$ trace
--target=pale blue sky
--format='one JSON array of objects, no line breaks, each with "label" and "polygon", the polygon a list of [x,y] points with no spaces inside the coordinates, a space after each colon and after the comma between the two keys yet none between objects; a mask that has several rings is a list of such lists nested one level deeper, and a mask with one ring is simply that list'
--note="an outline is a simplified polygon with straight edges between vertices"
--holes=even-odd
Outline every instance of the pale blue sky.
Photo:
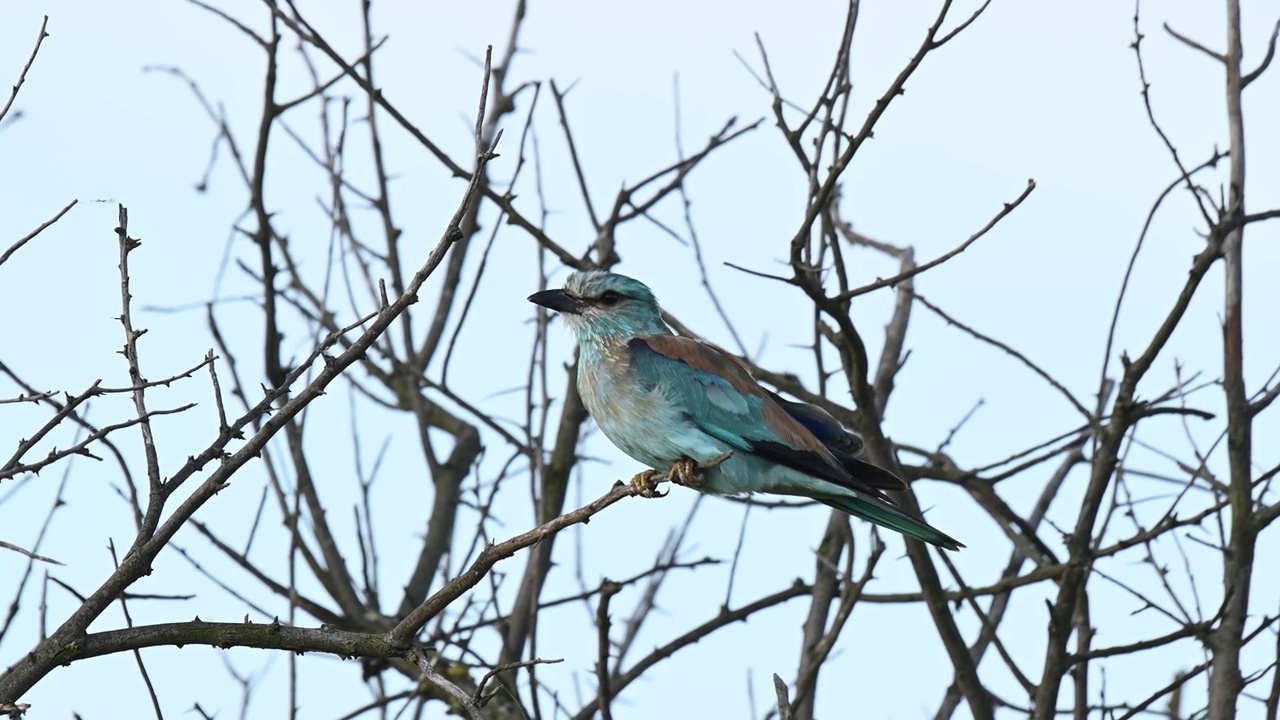
[{"label": "pale blue sky", "polygon": [[[931,258],[962,242],[1034,177],[1039,187],[1025,205],[960,258],[918,279],[917,290],[959,318],[1025,352],[1088,402],[1097,385],[1107,324],[1126,261],[1152,201],[1177,172],[1145,117],[1132,49],[1132,4],[1104,1],[1058,4],[998,0],[968,32],[927,60],[846,175],[844,213],[864,233]],[[0,129],[0,249],[78,197],[80,206],[0,268],[0,357],[37,387],[77,392],[99,377],[112,387],[128,384],[119,348],[116,202],[129,206],[131,234],[145,242],[131,260],[137,305],[174,307],[207,301],[245,190],[223,154],[207,193],[195,192],[215,130],[182,83],[145,66],[180,66],[225,108],[235,132],[249,144],[258,118],[263,57],[232,28],[187,2],[105,4],[62,1],[0,7],[0,83],[15,79],[46,13],[50,34],[18,100],[23,118]],[[575,83],[567,107],[597,206],[621,186],[673,161],[673,76],[679,75],[685,148],[695,148],[734,115],[744,124],[769,114],[769,99],[733,54],[759,66],[753,33],[759,31],[786,96],[806,105],[825,79],[846,9],[839,1],[643,4],[532,1],[512,79]],[[804,205],[804,179],[777,130],[769,121],[704,164],[687,183],[711,278],[749,348],[764,346],[761,364],[812,379],[807,305],[798,291],[725,268],[726,261],[770,272],[783,257]],[[980,397],[986,403],[950,447],[961,463],[984,464],[1074,427],[1077,417],[1060,396],[999,352],[982,347],[920,310],[913,320],[910,357],[890,406],[886,429],[898,441],[932,448]],[[379,84],[395,105],[458,160],[468,157],[480,70],[471,59],[505,43],[512,3],[419,3],[379,0],[375,22],[390,38],[379,54]],[[793,680],[806,602],[799,599],[690,647],[619,697],[616,717],[747,717],[750,691],[759,714],[772,702],[771,672]],[[856,612],[822,678],[817,714],[824,717],[930,717],[950,679],[948,663],[922,606],[866,606]],[[496,394],[523,383],[536,250],[527,236],[503,231],[449,377],[454,389],[496,415],[517,416],[521,396]],[[1167,37],[1162,21],[1217,48],[1224,34],[1219,3],[1149,2],[1143,18],[1147,70],[1158,117],[1189,163],[1225,144],[1222,74],[1213,62]],[[108,538],[121,549],[133,535],[113,464],[79,460],[44,552],[68,564],[53,574],[87,593],[109,572]],[[378,503],[384,587],[402,584],[429,506],[416,441],[404,419],[371,414],[361,419],[365,452],[393,437]],[[1199,244],[1194,209],[1180,195],[1157,218],[1121,317],[1117,350],[1137,351],[1166,311]],[[828,513],[814,508],[753,514],[732,603],[746,602],[814,572],[812,555]],[[642,570],[693,501],[679,490],[662,502],[629,501],[580,531],[587,582]],[[682,320],[719,343],[731,341],[698,284],[691,253],[651,225],[636,222],[618,234],[623,271],[645,280]],[[136,718],[151,713],[133,662],[119,657],[58,669],[28,696],[39,717]],[[416,261],[436,241],[463,188],[406,135],[385,121],[396,216]],[[855,101],[868,108],[914,50],[936,10],[934,2],[865,1],[855,42]],[[319,271],[328,234],[316,197],[329,195],[322,176],[282,132],[274,139],[268,198],[283,228]],[[1280,225],[1250,227],[1246,251],[1246,372],[1251,391],[1280,363],[1273,270],[1280,261]],[[169,718],[182,716],[194,701],[229,718],[240,700],[214,649],[144,652]],[[969,583],[990,582],[1007,560],[1007,540],[961,493],[932,482],[915,488],[932,522],[970,546],[953,557]],[[1280,77],[1274,70],[1246,95],[1251,211],[1280,204]],[[714,615],[724,596],[728,565],[671,577],[631,659]],[[1220,275],[1215,271],[1143,389],[1151,397],[1170,384],[1175,358],[1208,379],[1218,376]],[[576,253],[592,239],[547,95],[537,116],[552,236]],[[166,552],[138,592],[196,592],[192,602],[133,604],[134,620],[240,619],[246,610]],[[582,605],[570,605],[544,618],[538,654],[566,660],[539,673],[545,682],[591,696],[596,642]],[[200,311],[140,312],[144,371],[154,379],[196,364],[212,344]],[[337,532],[353,537],[348,510],[355,496],[345,388],[336,388],[310,412],[325,423],[309,439],[335,470],[322,484]],[[202,405],[159,425],[161,459],[170,470],[207,443],[216,426],[204,377],[152,396],[153,406]],[[310,656],[304,660],[304,717],[331,718],[367,701],[355,665]],[[1141,697],[1204,658],[1197,646],[1184,642],[1159,658],[1109,665],[1107,687]],[[1099,584],[1093,607],[1103,646],[1170,631],[1171,625]],[[60,477],[55,470],[27,483],[0,507],[0,539],[30,545]],[[243,538],[264,479],[252,467],[199,516],[230,538]],[[258,674],[252,717],[278,717],[285,707],[285,657],[240,650],[229,655],[240,672]],[[742,506],[711,499],[701,505],[688,555],[732,556]],[[1011,653],[1037,678],[1047,585],[1029,591],[1007,620]],[[309,3],[301,9],[349,58],[357,53],[358,2]],[[570,496],[590,499],[639,468],[595,436],[582,483]],[[241,369],[256,384],[258,312],[229,303],[218,316],[239,338]],[[1273,2],[1244,2],[1246,65],[1258,62],[1275,18]],[[874,591],[913,590],[914,577],[894,536]],[[22,627],[0,644],[0,663],[9,664],[34,641],[37,592],[24,596]],[[0,442],[14,442],[48,417],[42,409],[5,405]],[[890,296],[878,292],[855,303],[856,318],[875,347]],[[1143,438],[1188,461],[1192,456],[1177,420],[1156,421]],[[1261,468],[1277,463],[1275,413],[1257,424],[1255,454]],[[524,105],[509,121],[494,173],[505,178],[514,164]],[[178,541],[244,589],[255,586],[187,532]],[[500,511],[507,535],[529,525],[526,495],[512,490]],[[1033,471],[1001,490],[1015,507],[1028,507],[1045,475]],[[1000,695],[1022,701],[1021,691],[990,652],[983,676]],[[218,0],[216,6],[261,28],[267,11],[251,0]],[[1279,589],[1274,578],[1258,575],[1256,612],[1275,612]],[[290,46],[280,96],[304,92],[305,78]],[[1050,518],[1068,523],[1083,480],[1077,474]],[[287,120],[304,138],[317,138],[315,111],[303,107]],[[577,591],[569,555],[544,596]],[[100,423],[128,416],[128,404],[108,398],[90,412]],[[21,557],[0,552],[0,593],[25,565]],[[234,267],[218,291],[225,298],[254,290]],[[893,270],[880,259],[858,256],[858,272],[868,280]],[[64,591],[50,590],[50,618],[62,618],[72,605]],[[486,436],[490,476],[505,457],[499,438]],[[1135,464],[1174,473],[1169,462],[1135,450]],[[1211,443],[1219,423],[1191,424],[1198,441]],[[1151,580],[1148,568],[1116,563],[1110,571]],[[572,339],[556,324],[551,343],[564,358]],[[303,356],[310,340],[295,330],[285,352]],[[1262,563],[1280,549],[1273,530],[1258,555]],[[680,206],[671,201],[656,214],[679,225]],[[1221,408],[1212,387],[1195,399],[1208,410]],[[285,558],[262,552],[260,562],[282,572]],[[1200,589],[1207,608],[1215,602],[1214,576]],[[518,203],[536,208],[527,174]],[[1259,667],[1275,645],[1269,641],[1249,658]],[[94,629],[123,622],[114,608]],[[121,438],[138,461],[136,437]],[[241,239],[234,256],[254,257]],[[285,538],[274,519],[264,531]]]}]

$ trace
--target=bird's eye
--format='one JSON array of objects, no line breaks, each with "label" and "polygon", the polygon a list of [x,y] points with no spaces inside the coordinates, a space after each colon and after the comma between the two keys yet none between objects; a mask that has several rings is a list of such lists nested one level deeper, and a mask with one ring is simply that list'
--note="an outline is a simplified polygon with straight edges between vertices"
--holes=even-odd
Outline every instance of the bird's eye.
[{"label": "bird's eye", "polygon": [[621,300],[621,296],[617,291],[609,290],[601,294],[599,297],[600,302],[604,305],[609,306],[616,305]]}]

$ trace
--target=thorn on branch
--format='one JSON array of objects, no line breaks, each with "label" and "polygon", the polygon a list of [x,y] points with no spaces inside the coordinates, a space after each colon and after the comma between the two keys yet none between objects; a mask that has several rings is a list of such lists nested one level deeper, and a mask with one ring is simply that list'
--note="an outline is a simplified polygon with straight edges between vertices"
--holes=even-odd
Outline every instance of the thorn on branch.
[{"label": "thorn on branch", "polygon": [[0,701],[0,713],[6,713],[10,719],[22,718],[24,714],[31,706],[26,703],[14,703],[7,701]]},{"label": "thorn on branch", "polygon": [[791,710],[788,692],[788,688],[786,684],[776,672],[772,677],[777,700],[778,714],[779,720],[791,720]]}]

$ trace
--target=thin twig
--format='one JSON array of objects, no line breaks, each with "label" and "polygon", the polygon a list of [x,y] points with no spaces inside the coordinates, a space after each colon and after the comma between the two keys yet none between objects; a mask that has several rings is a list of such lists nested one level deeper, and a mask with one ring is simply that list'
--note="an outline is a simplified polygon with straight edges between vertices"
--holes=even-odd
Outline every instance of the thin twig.
[{"label": "thin twig", "polygon": [[28,72],[32,66],[39,52],[44,39],[49,36],[47,28],[49,18],[46,14],[42,20],[41,27],[34,47],[21,71],[17,80],[13,86],[9,97],[5,104],[0,110],[0,121],[2,121],[11,108],[26,78]]},{"label": "thin twig", "polygon": [[418,648],[414,648],[409,652],[409,657],[421,671],[424,679],[443,690],[456,701],[457,707],[472,720],[484,720],[479,706],[475,699],[442,674],[435,669],[425,650]]},{"label": "thin twig", "polygon": [[0,539],[0,548],[9,550],[25,556],[34,560],[61,566],[64,566],[65,564],[55,559],[41,555]]},{"label": "thin twig", "polygon": [[1093,414],[1063,385],[1047,372],[1020,352],[1004,343],[982,333],[957,320],[918,293],[912,292],[914,298],[949,324],[958,328],[976,339],[1000,349],[1020,361],[1023,365],[1042,378],[1052,387],[1060,392],[1088,423],[1093,421]]},{"label": "thin twig", "polygon": [[134,330],[131,311],[132,295],[130,290],[129,253],[141,246],[142,242],[128,235],[128,210],[122,203],[118,208],[118,224],[115,230],[118,237],[122,313],[119,319],[124,329],[125,341],[123,352],[127,363],[130,382],[133,387],[133,403],[140,426],[150,494],[143,523],[143,532],[148,535],[159,521],[163,503],[160,466],[149,414],[146,407],[145,395],[146,381],[141,372],[137,345],[137,341],[147,330]]},{"label": "thin twig", "polygon": [[945,254],[889,278],[881,279],[863,286],[835,295],[832,299],[837,302],[848,300],[884,287],[892,286],[944,263],[968,249],[974,243],[985,235],[1002,220],[1020,206],[1036,187],[1035,179],[1029,179],[1026,186],[1020,195],[1011,202],[1007,202],[983,227],[969,237],[966,241]]},{"label": "thin twig", "polygon": [[1226,63],[1226,56],[1219,52],[1212,50],[1200,43],[1176,31],[1166,21],[1163,25],[1164,30],[1173,37],[1191,48],[1201,52],[1213,59],[1221,63]]},{"label": "thin twig", "polygon": [[57,213],[51,218],[40,225],[14,243],[0,255],[0,265],[2,265],[15,253],[27,243],[49,227],[56,223],[78,203],[78,199],[73,199]]},{"label": "thin twig", "polygon": [[557,664],[563,662],[563,658],[548,659],[538,658],[497,665],[486,673],[476,687],[473,697],[479,705],[483,706],[488,699],[484,692],[489,681],[501,673],[520,668],[531,668],[536,665],[551,664]]}]

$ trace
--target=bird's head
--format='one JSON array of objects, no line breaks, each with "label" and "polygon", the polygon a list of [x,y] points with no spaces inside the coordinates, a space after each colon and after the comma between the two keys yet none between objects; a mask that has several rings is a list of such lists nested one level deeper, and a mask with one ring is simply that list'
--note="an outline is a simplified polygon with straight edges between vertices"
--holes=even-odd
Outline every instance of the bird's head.
[{"label": "bird's head", "polygon": [[569,276],[563,289],[541,291],[528,297],[529,301],[560,312],[580,343],[618,341],[670,332],[661,317],[661,311],[651,290],[638,280],[622,275],[595,270],[576,272]]}]

